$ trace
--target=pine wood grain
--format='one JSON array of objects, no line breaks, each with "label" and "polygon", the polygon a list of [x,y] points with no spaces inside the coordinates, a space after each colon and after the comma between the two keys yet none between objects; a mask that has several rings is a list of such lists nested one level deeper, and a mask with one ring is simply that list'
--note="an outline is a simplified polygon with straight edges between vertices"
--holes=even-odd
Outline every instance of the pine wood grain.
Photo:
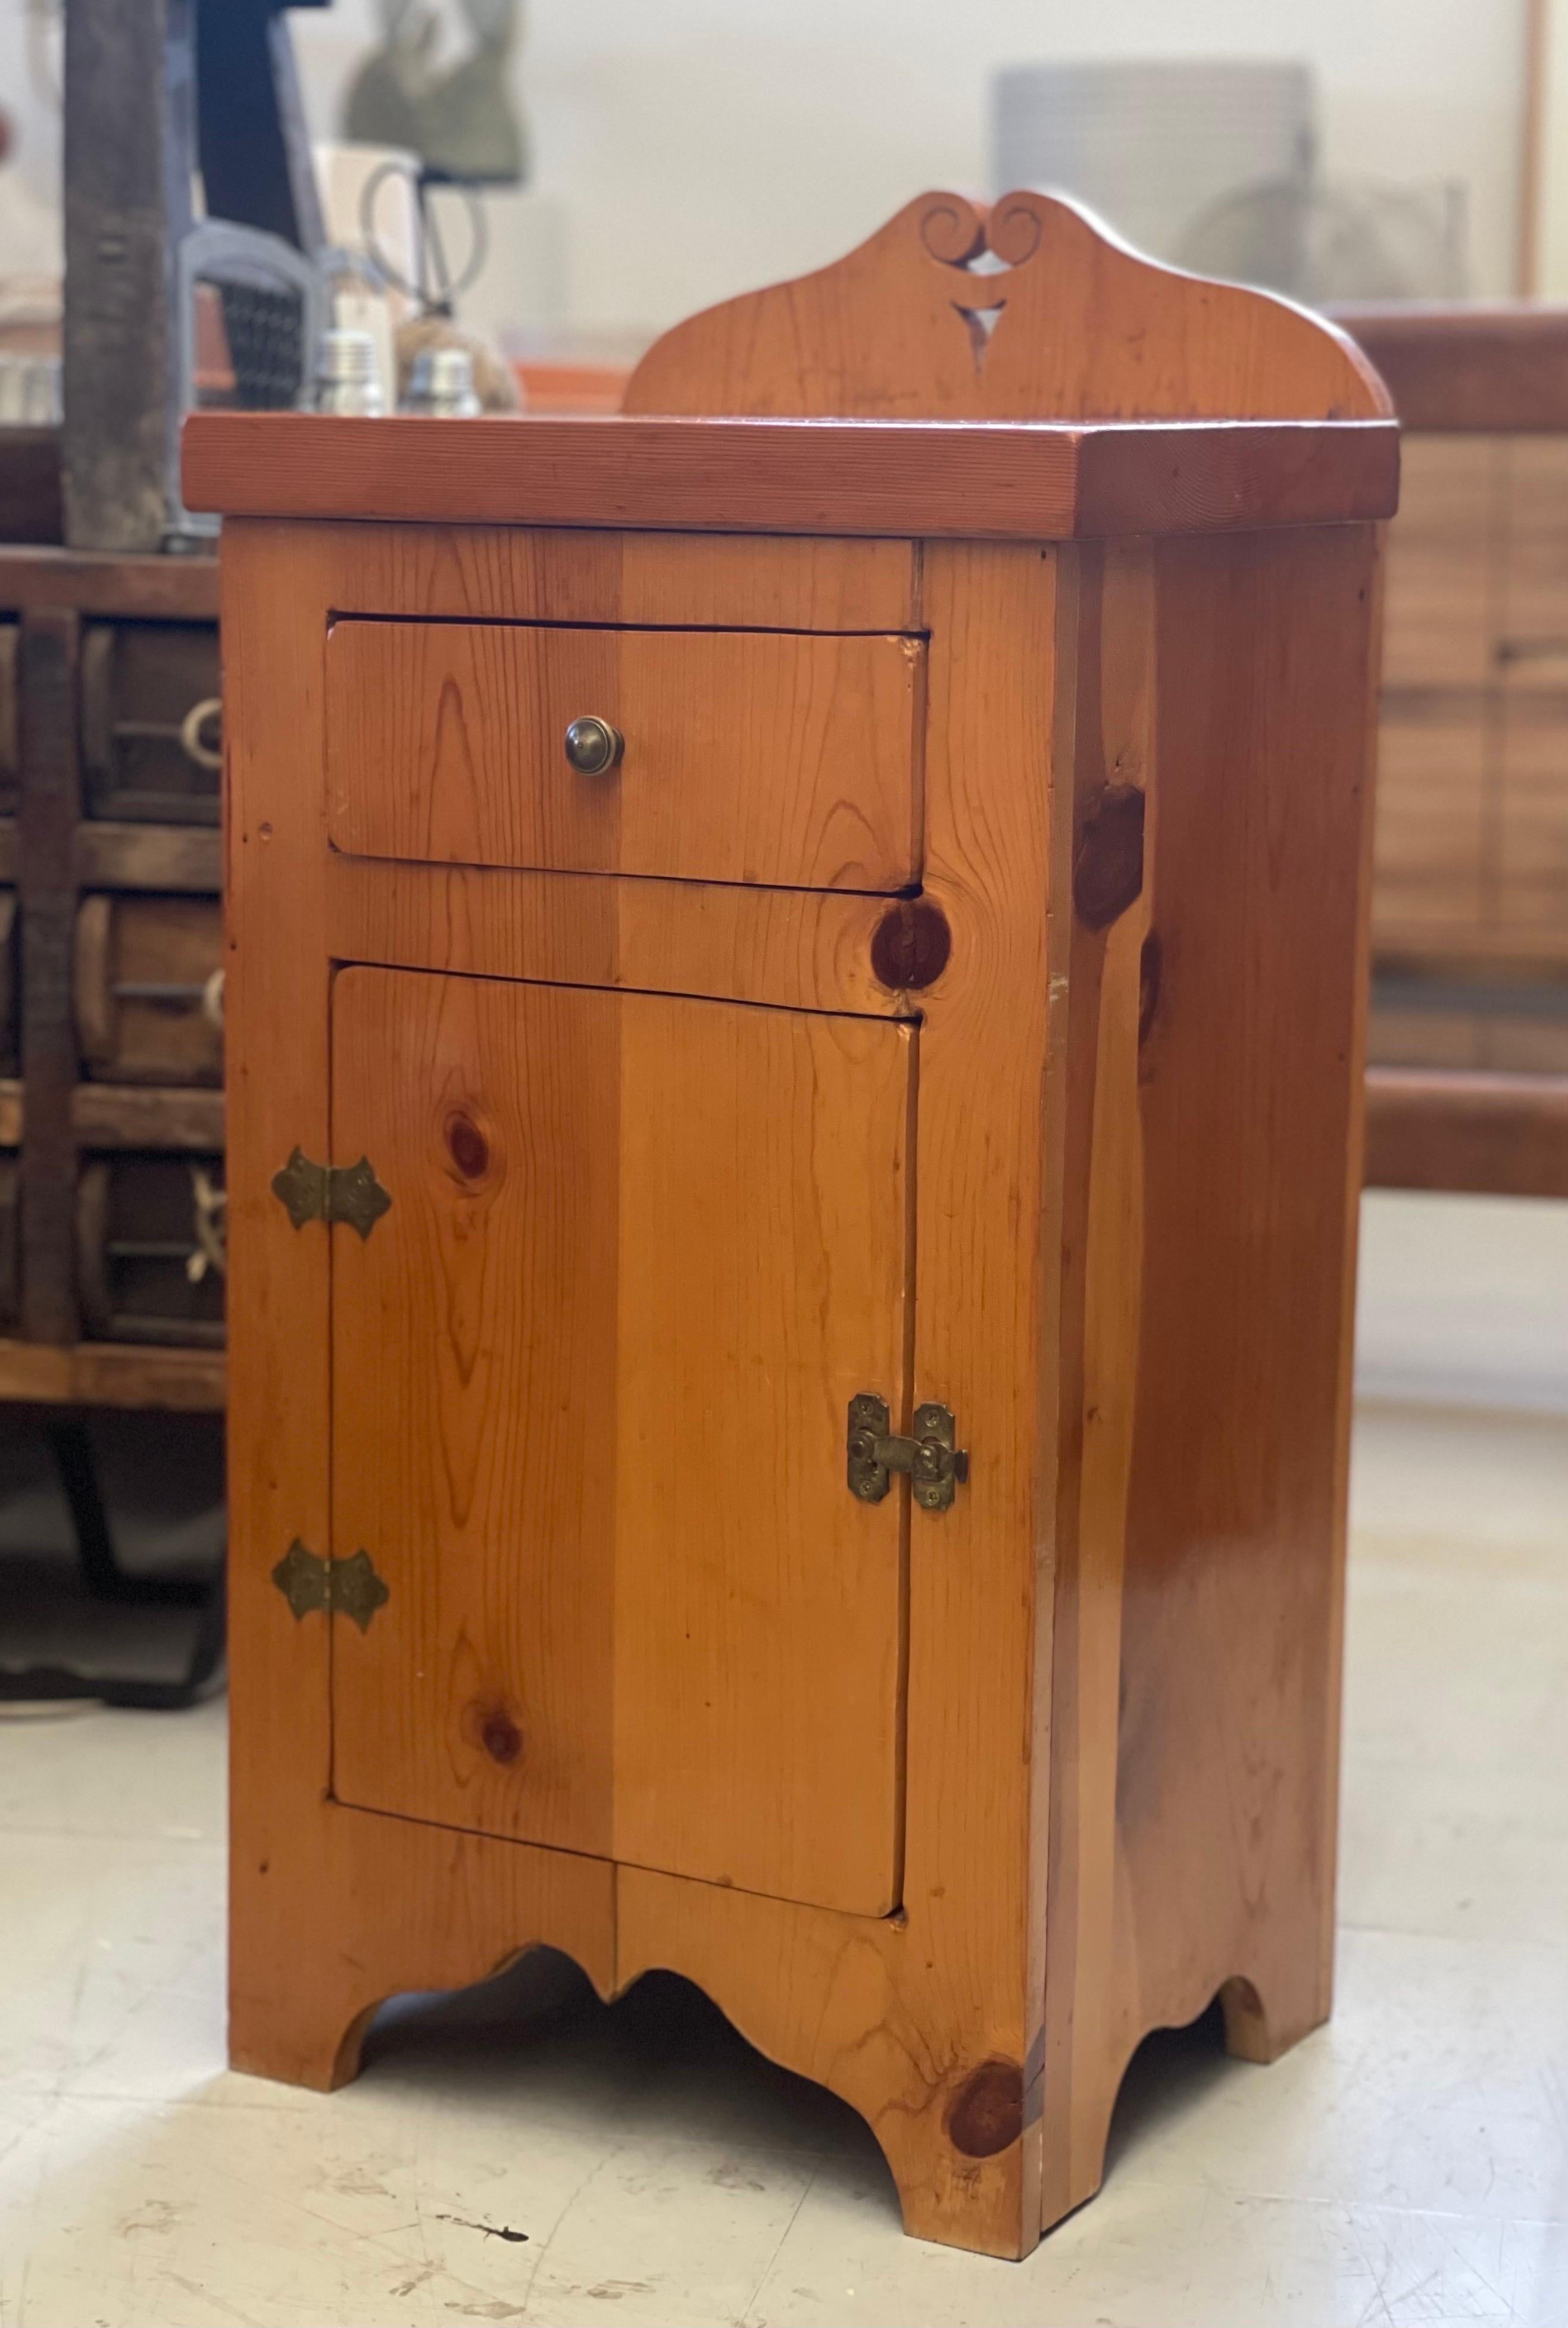
[{"label": "pine wood grain", "polygon": [[596,419],[365,420],[311,415],[194,414],[185,426],[186,505],[252,516],[400,521],[1000,540],[1069,539],[1123,526],[1133,508],[1141,530],[1197,532],[1388,516],[1397,502],[1398,436],[1391,422],[1375,418],[1330,425],[1295,418],[1145,427],[998,421],[983,427],[933,421],[600,418]]},{"label": "pine wood grain", "polygon": [[427,618],[782,631],[897,634],[917,629],[917,550],[914,541],[788,535],[609,531],[574,526],[381,524],[301,527],[300,538],[332,558],[336,615],[399,615]]},{"label": "pine wood grain", "polygon": [[1098,2185],[1103,2153],[1107,2089],[1113,2098],[1124,2042],[1113,1976],[1121,1875],[1116,1798],[1122,1700],[1123,1591],[1141,1338],[1145,1235],[1140,1040],[1146,1009],[1158,986],[1160,953],[1150,934],[1159,811],[1157,591],[1152,547],[1140,542],[1075,559],[1071,730],[1064,759],[1071,768],[1073,855],[1066,1169],[1065,1173],[1061,1422],[1056,1497],[1051,1776],[1046,1935],[1042,2221],[1047,2226]]},{"label": "pine wood grain", "polygon": [[343,1163],[371,1155],[393,1206],[368,1241],[342,1233],[334,1269],[334,1546],[342,1558],[366,1545],[393,1597],[363,1638],[335,1629],[333,1786],[343,1801],[878,1914],[895,1902],[903,1555],[899,1502],[861,1506],[843,1488],[845,1415],[851,1394],[869,1386],[905,1410],[906,1166],[911,1034],[883,1022],[352,969],[335,983],[333,1144]]},{"label": "pine wood grain", "polygon": [[[950,192],[920,194],[858,249],[820,272],[723,303],[671,328],[633,371],[622,408],[631,414],[807,414],[996,421],[1019,418],[1371,418],[1392,409],[1373,367],[1347,337],[1279,298],[1184,275],[1132,252],[1069,200],[1031,189],[1004,195],[990,211]],[[993,272],[973,268],[982,251],[1004,263]]]},{"label": "pine wood grain", "polygon": [[[911,880],[918,862],[917,723],[923,706],[924,645],[914,638],[350,621],[334,624],[327,645],[328,835],[338,850],[365,856],[822,888],[895,889]],[[570,722],[591,713],[617,728],[625,739],[621,760],[605,774],[582,774],[567,760],[563,739]]]},{"label": "pine wood grain", "polygon": [[[1065,1915],[1064,1883],[1056,1879],[1073,1832],[1056,1813],[1048,1922],[1047,2096],[1064,2057],[1075,2076],[1054,2089],[1066,2138],[1047,2141],[1047,2221],[1081,2201],[1096,2184],[1114,2092],[1135,2044],[1150,2028],[1188,2020],[1221,1994],[1232,2050],[1265,2060],[1317,2024],[1330,1996],[1342,1580],[1365,948],[1376,542],[1370,531],[1332,530],[1297,542],[1287,558],[1260,536],[1245,545],[1164,545],[1155,551],[1151,653],[1132,657],[1103,718],[1138,762],[1139,703],[1151,679],[1155,843],[1149,860],[1135,1161],[1096,1093],[1089,1173],[1118,1254],[1141,1250],[1135,1332],[1110,1376],[1125,1396],[1126,1367],[1136,1363],[1130,1441],[1093,1394],[1092,1353],[1118,1311],[1103,1298],[1087,1335],[1083,1464],[1089,1483],[1095,1435],[1114,1442],[1101,1531],[1084,1493],[1075,1632],[1059,1632],[1053,1804],[1090,1742],[1084,1672],[1084,1600],[1120,1592],[1120,1614],[1089,1609],[1095,1629],[1119,1631],[1120,1723],[1115,1770],[1115,1872],[1101,1877],[1102,1914],[1087,1931]],[[1103,1846],[1103,1826],[1079,1828],[1079,1858]],[[1133,1291],[1118,1276],[1118,1306],[1131,1328]],[[1125,1494],[1125,1549],[1115,1549],[1117,1498]],[[1086,2010],[1101,2034],[1084,2043],[1079,2016]],[[1077,1646],[1076,1700],[1063,1686]]]},{"label": "pine wood grain", "polygon": [[244,2066],[322,2086],[352,2073],[368,2011],[396,1990],[480,1978],[534,1940],[567,1948],[606,1991],[614,1979],[613,1892],[606,1863],[348,1810],[331,1801],[330,1625],[293,1618],[271,1572],[296,1537],[320,1552],[330,1544],[330,1279],[327,1234],[296,1230],[270,1191],[270,1178],[297,1142],[323,1159],[329,1154],[329,958],[326,946],[323,660],[333,568],[278,527],[227,528],[223,561],[230,731],[227,758],[230,1081],[230,1374],[231,1800],[230,2058]]},{"label": "pine wood grain", "polygon": [[871,961],[878,931],[895,908],[884,898],[845,893],[749,888],[740,885],[547,874],[498,869],[384,864],[334,855],[328,868],[329,949],[340,960],[508,979],[540,979],[595,987],[668,990],[796,1008],[888,1016],[909,1015],[910,999],[882,982]]},{"label": "pine wood grain", "polygon": [[[618,1892],[618,1977],[663,1964],[700,1981],[764,2051],[829,2084],[869,2117],[892,2164],[910,2230],[1009,2256],[1027,2252],[1038,2235],[1045,1919],[1043,1834],[1049,1700],[1051,1478],[1056,1431],[1066,1010],[1065,921],[1043,909],[1070,877],[1071,821],[1053,815],[1059,762],[1056,560],[1025,549],[927,551],[923,615],[931,634],[925,896],[938,902],[953,934],[950,964],[922,996],[915,1235],[918,1271],[913,1396],[949,1403],[971,1453],[971,1481],[947,1513],[910,1516],[906,1830],[901,1915],[877,1922],[844,1920],[623,1869]],[[996,767],[1017,770],[1020,781],[999,786]]]},{"label": "pine wood grain", "polygon": [[[1249,411],[1382,411],[1377,387],[1336,338],[1278,304],[1149,270],[1036,197],[1001,206],[988,232],[1009,275],[970,275],[979,221],[963,209],[913,257],[891,231],[839,273],[679,335],[652,370],[699,408],[755,358],[810,410],[865,411],[935,378],[1032,373],[1027,408],[1223,410],[1244,426],[1067,428],[624,420],[585,435],[198,422],[192,471],[279,508],[437,524],[230,526],[225,548],[239,688],[229,831],[249,1077],[239,1106],[239,1314],[252,1350],[236,1382],[237,1653],[235,2049],[249,2063],[322,2083],[348,2071],[364,2013],[392,1987],[470,1978],[534,1938],[572,1948],[607,1991],[661,1964],[699,1980],[755,2042],[862,2109],[889,2158],[911,2230],[1013,2257],[1095,2184],[1116,2081],[1138,2037],[1224,1995],[1232,2047],[1260,2058],[1321,2017],[1329,1927],[1376,540],[1371,524],[1296,525],[1392,505],[1385,422],[1247,422]],[[681,864],[659,914],[628,920],[613,877],[333,863],[325,831],[324,662],[333,617],[792,629],[925,637],[922,894],[890,909],[942,926],[941,944],[878,943],[895,1011],[823,1008],[861,978],[857,924],[751,896],[717,914]],[[444,970],[345,968],[337,1155],[373,1131],[406,1194],[371,1234],[293,1229],[262,1192],[293,1144],[326,1154],[330,957],[352,937]],[[941,1516],[849,1498],[839,1433],[857,1336],[906,1403],[950,1405],[970,1476]],[[392,1541],[393,1596],[361,1637],[339,1618],[294,1620],[264,1578],[292,1536],[323,1542],[331,1412],[347,1462],[335,1550],[364,1529]],[[424,1815],[392,1818],[331,1798],[327,1657],[348,1683],[384,1654],[404,1680],[355,1698],[364,1788],[407,1782]],[[528,1795],[530,1745],[544,1738],[532,1816],[604,1857],[437,1826]],[[640,530],[686,522],[898,537],[769,548]],[[615,1429],[612,1469],[584,1484],[585,1366]],[[1046,507],[1137,536],[1112,549],[1052,547]],[[542,1460],[518,1469],[512,1450],[543,1382]],[[686,993],[627,990],[665,943]],[[981,312],[1000,283],[1009,303],[990,340],[951,311]],[[335,1401],[326,1359],[333,1277],[342,1281]],[[593,924],[568,940],[546,881]],[[532,1676],[552,1644],[577,1692]],[[651,1486],[680,1464],[684,1509]]]},{"label": "pine wood grain", "polygon": [[619,1276],[616,1385],[615,1755],[615,1854],[618,1860],[878,1917],[897,1905],[899,1887],[906,1493],[866,1505],[849,1494],[844,1470],[848,1404],[857,1392],[874,1389],[908,1428],[915,1030],[884,1021],[762,1010],[661,997],[629,997],[606,1006],[621,1017]]},{"label": "pine wood grain", "polygon": [[368,1155],[392,1206],[368,1239],[334,1230],[333,1545],[340,1558],[367,1548],[392,1598],[362,1637],[333,1628],[333,1788],[344,1803],[608,1856],[611,1846],[615,1589],[616,1182],[619,1153],[618,1004],[596,994],[348,968],[333,989],[333,1159],[347,1166]]}]

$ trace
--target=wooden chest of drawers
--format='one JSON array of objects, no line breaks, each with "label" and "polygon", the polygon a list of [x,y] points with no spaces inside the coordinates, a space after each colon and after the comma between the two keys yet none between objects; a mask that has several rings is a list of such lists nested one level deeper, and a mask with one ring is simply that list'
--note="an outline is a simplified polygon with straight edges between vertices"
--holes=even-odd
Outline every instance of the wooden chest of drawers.
[{"label": "wooden chest of drawers", "polygon": [[[237,2064],[322,2086],[352,2074],[368,2014],[390,1993],[478,1979],[535,1942],[569,1950],[607,1996],[657,1966],[689,1974],[768,2052],[847,2096],[877,2128],[915,2231],[1013,2256],[1095,2187],[1118,2079],[1141,2035],[1225,1996],[1232,2047],[1268,2059],[1329,2009],[1342,1537],[1378,521],[1393,504],[1397,450],[1374,382],[1334,336],[1276,304],[1147,268],[1047,197],[1018,196],[984,220],[950,197],[917,202],[839,270],[687,325],[652,353],[623,420],[446,424],[208,417],[187,434],[187,499],[226,510],[234,1808],[231,2049]],[[891,418],[854,369],[894,314],[920,374]],[[852,315],[852,340],[822,347],[834,419],[769,352],[784,299],[793,349]],[[1071,396],[1093,423],[1017,425]],[[1006,297],[989,343],[963,313]],[[1007,273],[970,271],[987,234]],[[753,418],[678,418],[682,401]]]},{"label": "wooden chest of drawers", "polygon": [[223,1404],[220,803],[221,722],[216,559],[151,556],[125,558],[44,547],[0,549],[0,1154],[5,1166],[5,1265],[0,1269],[0,1394],[54,1403],[214,1410]]}]

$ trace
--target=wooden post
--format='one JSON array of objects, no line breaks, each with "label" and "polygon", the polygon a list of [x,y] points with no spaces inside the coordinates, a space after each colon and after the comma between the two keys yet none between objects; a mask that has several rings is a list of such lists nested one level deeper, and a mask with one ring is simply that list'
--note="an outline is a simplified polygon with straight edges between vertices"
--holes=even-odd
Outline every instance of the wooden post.
[{"label": "wooden post", "polygon": [[66,260],[63,462],[66,539],[72,547],[121,551],[156,549],[163,544],[177,439],[178,321],[174,300],[174,253],[190,221],[193,155],[190,0],[72,0],[66,14],[64,160]]}]

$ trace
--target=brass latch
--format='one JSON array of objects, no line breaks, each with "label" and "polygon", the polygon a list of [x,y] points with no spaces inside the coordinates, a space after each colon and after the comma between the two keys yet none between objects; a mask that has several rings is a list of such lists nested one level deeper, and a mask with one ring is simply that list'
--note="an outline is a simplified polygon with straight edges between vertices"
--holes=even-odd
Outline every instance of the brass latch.
[{"label": "brass latch", "polygon": [[315,1555],[296,1537],[270,1573],[297,1619],[316,1610],[346,1616],[364,1633],[375,1611],[390,1599],[390,1591],[363,1548],[346,1559]]},{"label": "brass latch", "polygon": [[346,1223],[366,1240],[378,1219],[390,1208],[391,1197],[379,1181],[366,1156],[351,1167],[326,1167],[312,1160],[296,1146],[286,1165],[274,1177],[270,1186],[297,1229],[312,1220]]},{"label": "brass latch", "polygon": [[848,1431],[848,1483],[852,1493],[864,1501],[879,1502],[889,1491],[893,1471],[909,1473],[914,1498],[925,1510],[944,1511],[953,1503],[956,1486],[968,1480],[969,1454],[956,1446],[956,1421],[949,1409],[938,1403],[924,1403],[915,1408],[913,1437],[890,1434],[887,1403],[876,1394],[858,1394],[850,1400]]}]

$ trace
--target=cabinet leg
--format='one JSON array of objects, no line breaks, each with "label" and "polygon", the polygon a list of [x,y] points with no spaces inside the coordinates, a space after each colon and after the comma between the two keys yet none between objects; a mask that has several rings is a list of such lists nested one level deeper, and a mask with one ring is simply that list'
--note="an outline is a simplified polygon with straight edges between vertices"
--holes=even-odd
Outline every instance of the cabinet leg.
[{"label": "cabinet leg", "polygon": [[355,2077],[365,2032],[378,2005],[402,1993],[462,1988],[494,1976],[535,1946],[550,1946],[575,1959],[603,1995],[613,1984],[613,1872],[605,1862],[416,1824],[319,1800],[305,1807],[292,1832],[273,1824],[268,1848],[250,1849],[248,1822],[237,1822],[230,1892],[230,2060],[235,2069],[323,2091]]},{"label": "cabinet leg", "polygon": [[358,2075],[363,2039],[382,1996],[374,1997],[355,2010],[334,1982],[330,1992],[302,1982],[291,1990],[281,1977],[274,1984],[258,1984],[241,1962],[231,1973],[229,2036],[230,2066],[237,2070],[321,2091],[334,2090]]},{"label": "cabinet leg", "polygon": [[1329,2017],[1330,2003],[1326,1983],[1319,1983],[1315,1975],[1306,1993],[1296,1996],[1283,1980],[1273,1985],[1265,1995],[1247,1978],[1237,1976],[1227,1981],[1219,1992],[1224,2020],[1225,2050],[1235,2058],[1263,2065],[1274,2061]]}]

